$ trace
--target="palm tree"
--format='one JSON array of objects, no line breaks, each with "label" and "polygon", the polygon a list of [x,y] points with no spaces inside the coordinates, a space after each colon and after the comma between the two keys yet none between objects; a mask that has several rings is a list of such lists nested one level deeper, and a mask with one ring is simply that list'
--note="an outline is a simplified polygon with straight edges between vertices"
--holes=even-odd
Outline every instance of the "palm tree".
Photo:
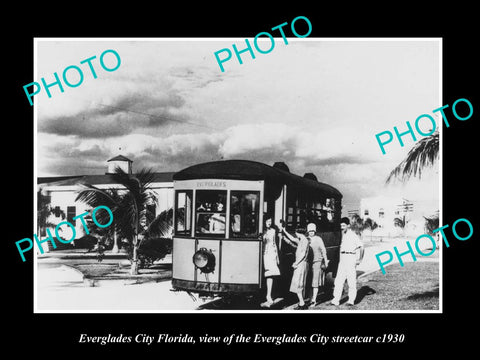
[{"label": "palm tree", "polygon": [[362,230],[362,231],[366,229],[370,229],[371,231],[375,230],[378,226],[378,225],[375,221],[370,218],[368,218],[363,221]]},{"label": "palm tree", "polygon": [[[146,226],[143,225],[153,221],[153,215],[149,210],[147,205],[158,202],[150,186],[154,178],[153,172],[149,169],[143,169],[138,173],[134,175],[126,173],[122,169],[117,168],[115,173],[111,175],[117,183],[122,186],[121,190],[114,192],[97,188],[92,185],[87,185],[84,189],[80,191],[76,199],[84,202],[93,207],[97,206],[101,204],[109,207],[112,212],[116,226],[114,231],[131,243],[133,251],[132,258],[132,263],[130,273],[134,275],[138,274],[138,248],[141,242],[142,236],[141,234]],[[97,218],[100,223],[102,223],[100,212]],[[103,211],[103,216],[107,216]]]},{"label": "palm tree", "polygon": [[378,225],[375,221],[370,218],[362,219],[358,214],[354,214],[352,217],[350,225],[351,230],[357,233],[357,235],[361,235],[362,234],[364,230],[368,229],[371,231],[375,230],[378,226]]},{"label": "palm tree", "polygon": [[386,181],[388,183],[395,178],[399,178],[402,182],[410,178],[412,175],[421,178],[422,169],[428,166],[432,166],[438,158],[439,148],[439,133],[437,129],[433,134],[418,141],[409,152],[404,160],[396,167],[390,173]]},{"label": "palm tree", "polygon": [[[151,265],[157,260],[163,259],[167,254],[171,253],[172,246],[173,214],[173,208],[170,208],[163,211],[151,222],[148,225],[140,235],[143,237],[142,241],[138,248],[139,267],[143,267]],[[177,223],[183,224],[183,218],[177,215]]]},{"label": "palm tree", "polygon": [[427,234],[432,235],[434,234],[433,231],[434,230],[438,229],[439,225],[439,218],[438,214],[436,214],[429,217],[425,217],[424,215],[425,223],[425,229]]},{"label": "palm tree", "polygon": [[403,219],[398,217],[397,217],[395,218],[394,219],[394,226],[398,227],[402,229],[404,229],[406,224],[404,217]]},{"label": "palm tree", "polygon": [[438,231],[435,235],[433,231],[439,228],[439,216],[438,211],[437,213],[429,217],[424,217],[425,221],[424,225],[425,233],[431,236],[437,236],[436,237],[436,248],[440,247],[439,246],[438,241],[439,243],[439,235]]},{"label": "palm tree", "polygon": [[[37,234],[40,238],[46,234],[46,229],[51,227],[55,227],[57,224],[50,222],[49,219],[50,215],[55,214],[56,210],[50,204],[50,197],[43,194],[41,190],[37,190]],[[59,209],[57,209],[59,215],[65,220],[65,212]]]},{"label": "palm tree", "polygon": [[[95,186],[89,184],[80,185],[82,189],[76,199],[84,202],[92,208],[95,208],[101,205],[106,206],[113,211],[115,211],[112,225],[107,228],[101,228],[93,227],[89,230],[92,236],[97,238],[97,240],[104,238],[113,240],[113,247],[112,252],[118,252],[118,237],[117,222],[116,220],[120,211],[121,210],[116,208],[121,201],[121,196],[119,190],[115,188],[103,189],[96,188]],[[96,217],[100,223],[107,223],[110,219],[105,216],[106,212],[97,212]],[[87,221],[93,222],[92,221],[90,216],[86,216]]]},{"label": "palm tree", "polygon": [[358,214],[354,214],[351,219],[350,226],[351,230],[355,232],[357,235],[361,235],[362,230],[363,226],[363,220]]}]

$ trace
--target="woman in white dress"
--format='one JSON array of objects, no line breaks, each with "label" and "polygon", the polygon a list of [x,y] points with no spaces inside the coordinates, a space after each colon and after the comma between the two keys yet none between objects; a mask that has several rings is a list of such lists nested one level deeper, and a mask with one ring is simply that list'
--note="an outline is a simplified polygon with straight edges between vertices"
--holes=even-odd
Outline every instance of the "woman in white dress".
[{"label": "woman in white dress", "polygon": [[265,228],[264,232],[262,236],[263,244],[263,255],[264,273],[266,280],[267,287],[266,304],[268,307],[274,302],[272,298],[273,276],[280,276],[279,263],[279,259],[277,246],[276,241],[277,232],[272,226],[272,218],[267,216],[265,223]]}]

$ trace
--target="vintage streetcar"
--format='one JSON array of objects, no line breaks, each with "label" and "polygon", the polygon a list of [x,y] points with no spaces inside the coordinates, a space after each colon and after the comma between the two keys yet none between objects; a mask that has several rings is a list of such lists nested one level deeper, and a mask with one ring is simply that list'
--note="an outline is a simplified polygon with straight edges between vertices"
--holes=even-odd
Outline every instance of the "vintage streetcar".
[{"label": "vintage streetcar", "polygon": [[[174,177],[175,202],[174,221],[172,285],[174,289],[205,295],[235,295],[260,294],[266,289],[263,266],[263,246],[262,235],[267,214],[277,224],[284,220],[286,230],[293,234],[297,225],[305,226],[310,222],[315,222],[318,233],[324,241],[330,262],[326,272],[335,275],[338,263],[338,250],[340,242],[341,193],[332,186],[319,182],[313,173],[307,173],[303,177],[290,173],[288,168],[282,161],[271,166],[259,162],[240,160],[225,160],[194,165],[176,173]],[[291,266],[295,257],[295,249],[281,239],[277,242],[279,251],[281,275],[274,288],[274,294],[284,294],[288,291],[292,270]]]}]

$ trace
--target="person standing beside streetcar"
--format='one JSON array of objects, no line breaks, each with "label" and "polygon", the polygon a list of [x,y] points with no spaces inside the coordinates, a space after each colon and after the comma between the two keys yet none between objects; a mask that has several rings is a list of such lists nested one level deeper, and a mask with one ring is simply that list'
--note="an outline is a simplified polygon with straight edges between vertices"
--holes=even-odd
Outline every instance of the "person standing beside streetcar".
[{"label": "person standing beside streetcar", "polygon": [[266,298],[266,302],[261,305],[267,307],[271,306],[275,302],[272,298],[273,278],[280,275],[279,264],[279,259],[277,246],[276,241],[277,231],[272,225],[272,217],[267,217],[265,221],[265,228],[264,232],[262,236],[263,244],[263,253],[264,275],[266,279],[267,291]]},{"label": "person standing beside streetcar", "polygon": [[296,247],[295,262],[291,265],[294,269],[290,287],[290,292],[296,293],[299,300],[299,306],[295,309],[301,310],[306,309],[307,305],[305,303],[303,295],[309,266],[308,261],[308,256],[310,248],[308,239],[304,235],[306,231],[305,228],[297,227],[295,231],[295,236],[290,235],[283,227],[281,230],[285,236],[284,240],[292,245]]},{"label": "person standing beside streetcar", "polygon": [[[341,221],[342,239],[340,247],[340,259],[336,279],[335,277],[334,286],[333,298],[331,301],[331,305],[338,306],[342,294],[345,281],[346,279],[348,286],[348,297],[347,306],[353,306],[357,294],[356,281],[356,266],[363,260],[364,250],[363,244],[360,239],[350,228],[350,220],[345,216]],[[357,250],[360,250],[360,256],[357,262]]]},{"label": "person standing beside streetcar", "polygon": [[326,249],[323,240],[320,236],[316,235],[316,224],[312,223],[307,224],[307,234],[310,241],[310,246],[313,252],[312,269],[312,295],[311,302],[310,306],[316,306],[316,299],[318,294],[319,286],[324,286],[323,281],[324,273],[328,265],[328,261]]}]

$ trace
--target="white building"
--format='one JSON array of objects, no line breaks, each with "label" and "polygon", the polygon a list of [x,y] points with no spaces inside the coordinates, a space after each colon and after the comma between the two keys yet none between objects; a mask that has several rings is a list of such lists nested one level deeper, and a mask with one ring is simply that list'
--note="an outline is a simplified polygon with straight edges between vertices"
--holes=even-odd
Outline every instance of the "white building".
[{"label": "white building", "polygon": [[[88,211],[89,207],[83,202],[75,201],[82,184],[89,184],[101,189],[122,189],[121,185],[116,183],[112,175],[117,166],[130,174],[132,173],[132,160],[120,155],[107,161],[107,172],[102,175],[69,176],[38,178],[37,182],[38,190],[50,200],[51,207],[55,209],[54,214],[50,215],[49,222],[56,224],[66,220],[75,226],[76,235],[75,239],[78,239],[85,235],[84,229],[80,219],[73,220],[74,217]],[[156,216],[163,211],[173,207],[174,203],[173,178],[174,172],[158,172],[154,174],[154,179],[150,186],[158,200],[154,212]],[[56,242],[58,249],[62,248],[62,243]],[[64,238],[71,238],[71,234],[64,234]],[[66,219],[62,219],[62,211]],[[68,226],[63,227],[68,231]]]},{"label": "white building", "polygon": [[379,227],[384,229],[387,231],[391,231],[395,230],[395,219],[398,219],[405,224],[412,220],[411,215],[414,209],[413,208],[414,204],[410,201],[404,198],[381,196],[375,196],[377,197],[362,198],[360,202],[360,212],[359,216],[364,219],[369,218],[377,223]]}]

